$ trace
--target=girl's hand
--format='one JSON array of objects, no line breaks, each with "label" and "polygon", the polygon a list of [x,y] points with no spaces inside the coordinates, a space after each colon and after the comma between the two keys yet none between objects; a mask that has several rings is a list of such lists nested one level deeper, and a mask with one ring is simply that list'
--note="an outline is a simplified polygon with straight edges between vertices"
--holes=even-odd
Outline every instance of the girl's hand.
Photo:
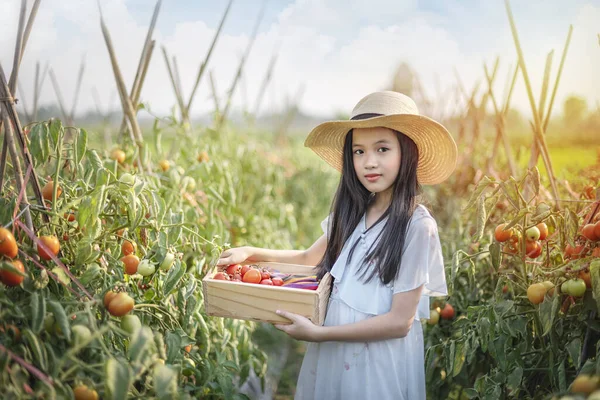
[{"label": "girl's hand", "polygon": [[277,324],[273,325],[278,329],[283,331],[294,338],[300,340],[312,342],[319,342],[319,334],[321,327],[316,325],[308,319],[300,315],[284,311],[277,310],[277,314],[292,321],[292,324],[288,325]]},{"label": "girl's hand", "polygon": [[232,248],[224,251],[220,256],[217,262],[217,266],[225,265],[238,264],[245,262],[248,258],[252,256],[252,252],[246,247],[239,247],[237,248]]}]

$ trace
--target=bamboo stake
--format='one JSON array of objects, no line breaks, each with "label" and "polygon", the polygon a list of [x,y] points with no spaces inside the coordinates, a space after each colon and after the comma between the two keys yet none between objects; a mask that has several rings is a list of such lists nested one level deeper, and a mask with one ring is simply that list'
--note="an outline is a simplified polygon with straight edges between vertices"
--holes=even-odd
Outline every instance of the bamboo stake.
[{"label": "bamboo stake", "polygon": [[213,71],[210,71],[209,75],[210,79],[212,95],[214,101],[215,107],[215,113],[218,115],[220,113],[220,109],[218,97],[217,92],[216,85],[213,74]]},{"label": "bamboo stake", "polygon": [[83,76],[85,68],[85,63],[84,59],[82,59],[79,72],[74,95],[73,102],[70,114],[70,117],[71,121],[74,121],[74,117],[78,99],[79,95]]},{"label": "bamboo stake", "polygon": [[177,84],[174,72],[169,59],[165,46],[162,46],[162,50],[164,59],[167,66],[168,73],[171,80],[171,83],[174,89],[177,102],[183,119],[184,111],[185,113],[185,108],[181,94],[179,90],[179,86]]},{"label": "bamboo stake", "polygon": [[18,86],[18,91],[20,95],[19,99],[22,104],[23,111],[25,114],[26,119],[30,122],[31,122],[32,118],[31,114],[28,111],[27,103],[23,92],[22,86],[20,83]]},{"label": "bamboo stake", "polygon": [[273,70],[279,55],[279,49],[272,56],[270,61],[265,75],[262,82],[255,102],[255,106],[254,115],[257,116],[268,85],[271,82]]},{"label": "bamboo stake", "polygon": [[[506,100],[502,108],[500,108],[496,100],[493,90],[491,76],[486,65],[484,63],[484,70],[488,85],[488,92],[493,105],[496,117],[496,136],[491,156],[488,160],[488,169],[492,170],[494,166],[494,162],[500,145],[500,141],[503,142],[510,171],[512,176],[517,176],[516,167],[512,155],[509,140],[505,132],[505,119],[507,111],[509,107],[509,103],[516,79],[518,68],[515,71]],[[499,57],[496,62],[498,63]]]},{"label": "bamboo stake", "polygon": [[547,127],[551,114],[556,94],[562,73],[572,34],[574,26],[570,25],[569,30],[563,51],[553,90],[549,104],[547,112],[545,117],[543,126],[543,130],[546,131]]},{"label": "bamboo stake", "polygon": [[[27,143],[23,134],[21,124],[13,101],[11,101],[12,96],[6,80],[3,68],[0,63],[0,98],[10,99],[4,101],[0,101],[0,118],[5,119],[1,114],[7,113],[7,118],[14,124],[11,126],[5,126],[5,133],[10,128],[16,130],[15,135],[19,141],[19,145],[24,161],[26,169],[33,165],[33,159],[27,147]],[[32,183],[35,196],[40,205],[44,205],[41,189],[37,175],[34,170]],[[2,188],[4,176],[4,165],[2,168],[2,173],[0,176],[0,188]],[[43,216],[45,222],[50,222],[48,217],[45,213]],[[8,152],[8,144],[5,138],[5,144]],[[4,136],[8,137],[8,133]],[[5,157],[3,161],[7,160]]]},{"label": "bamboo stake", "polygon": [[[15,174],[16,185],[19,192],[23,191],[25,185],[23,179],[23,173],[21,165],[17,152],[14,140],[13,127],[9,117],[9,113],[3,101],[2,104],[2,113],[4,125],[5,141],[7,143],[8,151],[11,157]],[[27,225],[32,230],[33,224],[30,209],[30,205],[26,195],[20,200],[24,205],[25,217]]]},{"label": "bamboo stake", "polygon": [[17,39],[14,54],[13,63],[13,67],[9,81],[8,87],[13,94],[16,88],[16,84],[18,79],[19,68],[21,60],[23,47],[24,37],[24,29],[27,0],[22,0],[19,18]]},{"label": "bamboo stake", "polygon": [[255,24],[253,30],[251,38],[244,54],[240,62],[236,73],[233,81],[228,92],[228,98],[223,111],[220,115],[217,125],[217,129],[218,131],[225,120],[226,120],[235,90],[238,83],[247,59],[249,55],[253,45],[266,8],[267,0],[264,0]]},{"label": "bamboo stake", "polygon": [[[135,99],[137,94],[137,99],[139,98],[143,84],[145,72],[143,71],[147,70],[147,66],[150,61],[151,55],[151,49],[154,45],[154,41],[152,40],[152,36],[158,16],[162,0],[157,0],[153,13],[148,31],[147,33],[135,76],[131,91],[130,98]],[[120,132],[124,132],[126,128],[126,117],[124,114],[121,125]],[[137,110],[137,106],[138,100],[132,100],[134,109]]]},{"label": "bamboo stake", "polygon": [[[131,135],[138,148],[138,163],[140,170],[143,170],[142,158],[142,154],[144,151],[144,144],[142,135],[131,100],[127,94],[126,88],[118,63],[109,33],[101,14],[100,19],[102,32],[105,40],[110,57],[113,70],[116,82],[123,109],[128,118],[131,128]],[[149,166],[146,166],[149,173],[150,171]]]},{"label": "bamboo stake", "polygon": [[[19,65],[22,60],[23,54],[30,35],[35,18],[41,2],[41,0],[35,0],[30,13],[25,30],[21,47],[21,51]],[[16,76],[15,79],[16,82]]]},{"label": "bamboo stake", "polygon": [[515,24],[509,2],[509,0],[505,0],[505,4],[507,11],[512,33],[519,59],[519,63],[525,82],[531,107],[534,117],[534,133],[539,143],[542,156],[552,189],[554,198],[559,209],[560,207],[558,190],[551,162],[542,129],[541,123],[539,115],[536,111],[535,101],[533,97],[533,94],[522,51]]},{"label": "bamboo stake", "polygon": [[211,55],[215,46],[217,40],[220,35],[222,29],[227,16],[234,0],[230,0],[222,17],[220,23],[204,61],[201,65],[199,69],[198,73],[187,104],[187,109],[188,115],[191,108],[192,103],[200,82],[202,76],[209,61]]},{"label": "bamboo stake", "polygon": [[181,111],[182,117],[182,121],[189,126],[189,118],[184,103],[184,97],[179,71],[177,60],[176,56],[173,56],[172,63],[173,72],[175,84],[177,85],[177,91],[181,99],[181,103],[184,108]]},{"label": "bamboo stake", "polygon": [[46,66],[40,80],[38,82],[37,75],[37,71],[39,68],[39,60],[36,65],[36,86],[34,90],[34,95],[33,116],[33,120],[37,122],[37,118],[39,107],[39,99],[45,78],[47,75],[49,66],[46,62]]}]

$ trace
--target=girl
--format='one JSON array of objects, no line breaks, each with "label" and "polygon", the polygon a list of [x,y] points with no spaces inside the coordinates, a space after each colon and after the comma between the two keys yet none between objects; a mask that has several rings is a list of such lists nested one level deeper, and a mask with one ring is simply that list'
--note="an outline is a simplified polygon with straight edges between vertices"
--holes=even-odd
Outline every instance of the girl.
[{"label": "girl", "polygon": [[436,223],[425,207],[416,203],[421,184],[436,184],[446,179],[455,168],[457,155],[456,144],[447,130],[440,124],[419,114],[416,105],[409,97],[395,92],[386,91],[369,94],[356,105],[349,121],[331,121],[319,125],[309,134],[305,144],[332,166],[341,171],[341,179],[331,207],[331,213],[321,224],[324,234],[307,250],[272,250],[249,247],[233,248],[222,253],[217,265],[266,261],[315,265],[319,278],[329,271],[334,279],[324,326],[317,326],[304,317],[281,310],[279,314],[291,320],[291,325],[275,325],[294,338],[310,342],[301,367],[295,399],[345,399],[410,400],[425,399],[424,343],[420,318],[429,318],[429,296],[446,296],[447,290],[441,249]]}]

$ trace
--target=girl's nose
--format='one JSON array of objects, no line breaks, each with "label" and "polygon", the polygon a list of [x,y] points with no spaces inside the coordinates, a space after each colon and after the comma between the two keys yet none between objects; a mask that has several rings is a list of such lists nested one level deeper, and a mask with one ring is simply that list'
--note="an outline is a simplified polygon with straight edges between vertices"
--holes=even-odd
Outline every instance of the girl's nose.
[{"label": "girl's nose", "polygon": [[376,167],[377,167],[377,159],[376,154],[371,153],[367,153],[366,159],[365,162],[365,168],[372,169]]}]

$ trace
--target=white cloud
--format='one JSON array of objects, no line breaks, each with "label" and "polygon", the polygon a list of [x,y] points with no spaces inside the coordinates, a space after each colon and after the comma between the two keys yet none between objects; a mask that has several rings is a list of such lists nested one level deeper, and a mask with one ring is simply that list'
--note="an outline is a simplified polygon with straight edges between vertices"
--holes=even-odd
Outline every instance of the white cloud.
[{"label": "white cloud", "polygon": [[[275,47],[281,45],[273,80],[262,108],[279,108],[304,84],[306,88],[301,104],[303,111],[327,116],[339,111],[349,112],[355,103],[368,92],[389,87],[395,67],[404,60],[419,72],[429,97],[455,84],[454,67],[458,69],[468,90],[478,80],[483,81],[482,62],[490,65],[499,53],[502,57],[496,88],[500,96],[507,78],[508,64],[515,61],[515,51],[506,16],[490,12],[480,18],[490,19],[473,21],[473,29],[457,30],[462,35],[468,34],[471,42],[477,39],[486,50],[474,52],[465,46],[466,39],[450,28],[445,16],[418,10],[416,0],[405,1],[389,0],[347,2],[342,0],[298,0],[281,12],[277,21],[263,28],[256,40],[246,68],[243,87],[239,87],[233,103],[237,108],[243,101],[243,88],[251,108]],[[94,109],[90,88],[96,85],[102,99],[109,99],[115,85],[107,50],[102,36],[95,2],[74,0],[48,0],[42,2],[22,66],[21,83],[29,101],[33,90],[33,79],[36,61],[49,62],[58,76],[66,102],[70,108],[80,59],[86,56],[86,70],[77,112]],[[186,101],[201,62],[214,35],[214,28],[201,21],[178,23],[169,35],[155,31],[156,46],[141,97],[158,113],[168,113],[175,100],[164,62],[161,46],[165,45],[170,55],[177,57]],[[592,106],[598,101],[600,52],[596,36],[600,7],[589,4],[581,7],[573,23],[575,28],[556,103],[559,108],[565,96],[573,92],[585,96]],[[141,26],[131,15],[124,0],[105,0],[102,6],[127,86],[131,87],[149,21]],[[521,17],[517,21],[536,100],[539,94],[546,53],[555,48],[552,83],[556,73],[569,21],[564,21],[564,36],[538,22],[532,34],[530,22]],[[221,35],[209,66],[216,78],[219,94],[223,97],[230,84],[249,39],[247,35]],[[12,0],[0,3],[0,59],[5,70],[10,71],[19,1]],[[212,109],[208,79],[205,74],[194,103],[193,113],[198,116]],[[513,105],[529,114],[529,104],[521,77],[515,91]],[[42,104],[56,102],[52,87],[48,79],[42,93]],[[456,23],[468,24],[472,16],[465,15],[465,20]],[[161,13],[168,13],[168,2],[163,5]]]}]

